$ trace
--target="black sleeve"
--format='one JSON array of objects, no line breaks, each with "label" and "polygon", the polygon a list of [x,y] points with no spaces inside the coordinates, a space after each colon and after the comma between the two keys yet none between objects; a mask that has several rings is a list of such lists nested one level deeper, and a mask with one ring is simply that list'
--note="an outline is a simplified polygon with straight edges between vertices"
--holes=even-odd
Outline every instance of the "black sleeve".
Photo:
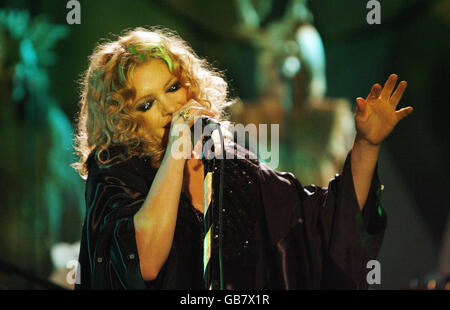
[{"label": "black sleeve", "polygon": [[79,288],[94,289],[145,289],[146,285],[141,274],[135,234],[133,216],[140,208],[145,200],[147,191],[144,178],[129,172],[125,169],[115,168],[106,170],[89,177],[86,186],[86,215],[80,253],[81,275],[81,283]]},{"label": "black sleeve", "polygon": [[273,249],[271,265],[276,265],[281,276],[272,274],[272,278],[277,278],[276,287],[284,288],[361,289],[368,288],[365,276],[367,272],[366,265],[369,260],[376,259],[383,237],[386,224],[386,215],[379,202],[380,186],[377,170],[375,170],[366,202],[361,212],[354,189],[350,157],[349,151],[341,174],[331,179],[327,188],[310,185],[304,187],[292,173],[282,173],[262,168],[260,180],[262,201],[270,244]]},{"label": "black sleeve", "polygon": [[[360,210],[355,191],[351,169],[351,152],[349,152],[341,174],[331,180],[327,189],[317,189],[316,194],[322,202],[319,214],[319,229],[323,244],[323,269],[321,283],[321,288],[364,289],[368,287],[366,276],[368,271],[367,264],[370,260],[376,259],[382,242],[387,220],[386,215],[380,203],[381,187],[376,166],[367,198],[362,211]],[[305,208],[318,208],[313,204],[306,203]]]}]

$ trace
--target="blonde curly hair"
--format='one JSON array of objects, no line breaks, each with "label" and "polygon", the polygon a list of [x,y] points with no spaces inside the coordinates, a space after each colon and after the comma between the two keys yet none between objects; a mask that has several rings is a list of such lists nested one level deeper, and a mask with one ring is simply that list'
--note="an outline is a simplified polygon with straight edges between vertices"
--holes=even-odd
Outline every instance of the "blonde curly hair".
[{"label": "blonde curly hair", "polygon": [[[210,66],[206,60],[200,58],[187,43],[173,31],[158,27],[139,27],[129,30],[124,30],[124,34],[113,41],[99,42],[89,58],[89,66],[78,81],[81,93],[79,103],[80,109],[76,121],[77,130],[74,141],[74,146],[79,160],[71,166],[78,172],[83,179],[87,179],[87,172],[86,162],[90,153],[95,150],[95,158],[101,166],[107,166],[111,164],[124,161],[134,156],[150,156],[152,166],[158,167],[166,149],[157,142],[138,134],[139,125],[136,120],[136,112],[132,105],[136,92],[134,88],[129,81],[135,67],[140,65],[152,58],[159,58],[164,60],[172,74],[179,78],[181,84],[188,88],[188,99],[193,99],[211,110],[219,121],[227,123],[224,119],[224,109],[235,102],[228,99],[228,86],[224,79],[223,74]],[[110,158],[108,151],[109,146],[119,144],[125,147],[126,152],[118,157]]]}]

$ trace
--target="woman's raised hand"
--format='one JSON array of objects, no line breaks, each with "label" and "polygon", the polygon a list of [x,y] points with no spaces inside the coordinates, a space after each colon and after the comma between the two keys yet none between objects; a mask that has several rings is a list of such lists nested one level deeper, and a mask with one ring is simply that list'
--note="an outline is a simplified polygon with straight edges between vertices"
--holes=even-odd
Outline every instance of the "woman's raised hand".
[{"label": "woman's raised hand", "polygon": [[[180,153],[174,157],[179,158],[185,156],[190,156],[191,152],[188,152],[184,147],[192,146],[191,137],[191,131],[190,129],[198,119],[200,116],[205,115],[213,117],[214,113],[207,108],[191,98],[187,104],[183,105],[180,109],[176,111],[172,114],[172,118],[170,131],[169,138],[169,146],[172,152]],[[179,146],[183,146],[181,150]]]},{"label": "woman's raised hand", "polygon": [[401,81],[395,90],[395,86],[398,78],[396,74],[391,74],[382,89],[378,83],[374,85],[366,99],[360,97],[356,98],[357,106],[355,117],[356,128],[358,137],[363,139],[373,145],[379,145],[390,133],[400,120],[410,114],[414,109],[410,106],[397,110],[395,110],[405,90],[407,85],[406,81]]},{"label": "woman's raised hand", "polygon": [[179,109],[172,114],[171,130],[176,124],[185,124],[190,128],[201,115],[214,116],[212,112],[204,106],[192,99],[184,105]]}]

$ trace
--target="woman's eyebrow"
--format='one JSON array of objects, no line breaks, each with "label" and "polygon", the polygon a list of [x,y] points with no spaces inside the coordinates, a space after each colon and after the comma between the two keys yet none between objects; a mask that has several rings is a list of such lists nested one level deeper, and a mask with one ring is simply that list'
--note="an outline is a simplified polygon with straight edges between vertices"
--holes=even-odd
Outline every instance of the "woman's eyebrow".
[{"label": "woman's eyebrow", "polygon": [[[141,101],[141,100],[152,96],[153,94],[149,93],[151,94],[147,94],[141,97],[134,102],[137,103]],[[175,77],[171,77],[165,82],[167,83],[165,83],[163,88],[166,89],[167,87],[174,78]]]}]

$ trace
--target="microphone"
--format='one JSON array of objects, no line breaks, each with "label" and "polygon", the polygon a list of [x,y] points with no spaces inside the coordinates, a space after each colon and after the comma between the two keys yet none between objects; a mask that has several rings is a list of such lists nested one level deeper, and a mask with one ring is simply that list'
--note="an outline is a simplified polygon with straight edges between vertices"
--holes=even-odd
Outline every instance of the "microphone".
[{"label": "microphone", "polygon": [[203,126],[211,125],[220,126],[220,123],[215,119],[209,116],[205,115],[201,115],[197,121],[198,123],[201,120]]},{"label": "microphone", "polygon": [[[191,128],[191,141],[194,148],[196,144],[201,137],[205,128],[208,126],[211,129],[207,131],[210,135],[216,129],[220,127],[220,123],[215,119],[209,116],[205,115],[201,115]],[[205,141],[202,142],[205,143]]]}]

